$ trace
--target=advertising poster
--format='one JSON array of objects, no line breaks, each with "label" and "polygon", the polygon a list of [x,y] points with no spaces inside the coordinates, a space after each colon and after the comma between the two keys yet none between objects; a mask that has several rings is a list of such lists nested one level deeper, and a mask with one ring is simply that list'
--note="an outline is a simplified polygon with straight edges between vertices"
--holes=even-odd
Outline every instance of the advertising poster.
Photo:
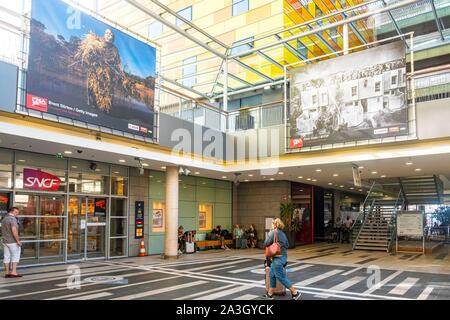
[{"label": "advertising poster", "polygon": [[163,209],[153,209],[153,228],[163,228]]},{"label": "advertising poster", "polygon": [[8,210],[10,206],[10,195],[7,193],[0,193],[0,218],[3,217],[8,214]]},{"label": "advertising poster", "polygon": [[408,134],[408,118],[405,46],[403,42],[397,42],[328,60],[300,67],[292,70],[289,115],[289,148],[294,151],[307,147],[396,136],[403,136]]},{"label": "advertising poster", "polygon": [[95,199],[95,205],[94,216],[97,217],[106,217],[107,204],[106,199]]},{"label": "advertising poster", "polygon": [[34,0],[32,10],[29,64],[27,79],[27,95],[26,108],[64,117],[146,137],[153,138],[154,128],[154,104],[156,49],[68,5],[60,0]]}]

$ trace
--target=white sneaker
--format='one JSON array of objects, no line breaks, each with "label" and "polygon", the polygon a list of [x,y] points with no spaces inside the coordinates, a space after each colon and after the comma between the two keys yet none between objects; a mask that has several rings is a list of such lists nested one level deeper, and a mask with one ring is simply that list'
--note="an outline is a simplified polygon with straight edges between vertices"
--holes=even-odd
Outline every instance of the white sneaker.
[{"label": "white sneaker", "polygon": [[180,250],[178,250],[178,254],[181,255],[184,253]]}]

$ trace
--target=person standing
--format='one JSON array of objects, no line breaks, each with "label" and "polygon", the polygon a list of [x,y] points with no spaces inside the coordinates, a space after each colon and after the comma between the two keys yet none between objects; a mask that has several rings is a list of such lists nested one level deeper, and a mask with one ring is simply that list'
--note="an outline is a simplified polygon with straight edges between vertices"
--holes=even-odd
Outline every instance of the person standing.
[{"label": "person standing", "polygon": [[17,220],[17,217],[19,213],[19,208],[13,207],[8,211],[8,215],[3,218],[1,228],[3,240],[5,273],[5,278],[17,278],[23,276],[18,274],[16,269],[20,259],[21,252],[21,248],[22,244],[19,237],[19,228]]},{"label": "person standing", "polygon": [[273,292],[276,287],[278,281],[288,288],[291,293],[293,300],[297,300],[301,297],[301,293],[292,285],[291,281],[287,278],[286,273],[284,268],[287,264],[287,250],[289,246],[288,240],[284,232],[283,233],[284,226],[283,222],[279,218],[272,220],[272,229],[269,234],[265,242],[265,248],[273,244],[276,237],[281,249],[280,255],[273,256],[272,261],[270,268],[270,287],[267,293],[263,296],[268,299],[273,299]]}]

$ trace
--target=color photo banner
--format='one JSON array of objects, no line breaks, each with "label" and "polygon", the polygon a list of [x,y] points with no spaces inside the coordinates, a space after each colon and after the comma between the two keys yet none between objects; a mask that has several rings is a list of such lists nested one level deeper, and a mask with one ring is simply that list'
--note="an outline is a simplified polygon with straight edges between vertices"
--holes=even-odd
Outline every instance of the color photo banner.
[{"label": "color photo banner", "polygon": [[60,0],[34,0],[32,10],[29,65],[27,80],[27,108],[142,136],[150,138],[154,138],[154,104],[156,49],[66,4]]},{"label": "color photo banner", "polygon": [[374,48],[298,68],[291,72],[291,96],[289,112],[290,117],[289,124],[289,148],[296,150],[306,147],[404,135],[408,135],[408,112],[406,88],[406,70],[405,47],[403,42],[396,42]]}]

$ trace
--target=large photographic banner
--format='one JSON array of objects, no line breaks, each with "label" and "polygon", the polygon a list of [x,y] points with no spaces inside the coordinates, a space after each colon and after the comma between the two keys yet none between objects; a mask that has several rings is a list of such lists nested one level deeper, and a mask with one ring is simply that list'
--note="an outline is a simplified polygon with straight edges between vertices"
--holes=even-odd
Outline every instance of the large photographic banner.
[{"label": "large photographic banner", "polygon": [[290,140],[289,149],[294,151],[306,147],[396,136],[403,136],[408,134],[408,108],[407,104],[405,47],[403,42],[396,42],[321,62],[300,67],[291,71],[290,107],[288,111],[290,118],[288,135]]},{"label": "large photographic banner", "polygon": [[154,138],[154,105],[156,49],[72,7],[60,0],[33,0],[32,12],[29,65],[27,79],[27,108],[142,136],[149,138]]}]

